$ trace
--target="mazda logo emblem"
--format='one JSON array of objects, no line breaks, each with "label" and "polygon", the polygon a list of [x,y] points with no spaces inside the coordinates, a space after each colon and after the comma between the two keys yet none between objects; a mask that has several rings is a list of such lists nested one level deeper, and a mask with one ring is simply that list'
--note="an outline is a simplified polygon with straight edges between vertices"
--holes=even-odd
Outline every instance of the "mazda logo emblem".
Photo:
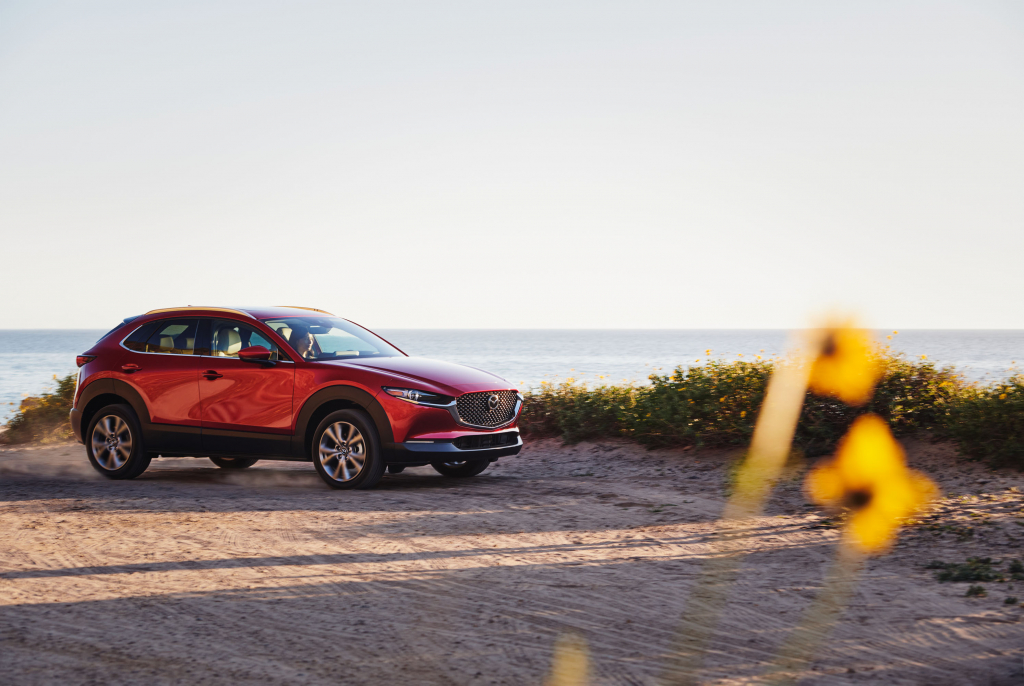
[{"label": "mazda logo emblem", "polygon": [[497,409],[500,400],[498,394],[492,394],[488,399],[488,408],[492,411]]}]

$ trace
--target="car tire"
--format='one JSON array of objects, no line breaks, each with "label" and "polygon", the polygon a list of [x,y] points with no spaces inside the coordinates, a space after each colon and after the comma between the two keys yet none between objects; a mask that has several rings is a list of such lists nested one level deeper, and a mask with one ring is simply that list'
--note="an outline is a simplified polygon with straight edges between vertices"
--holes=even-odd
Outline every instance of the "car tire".
[{"label": "car tire", "polygon": [[433,463],[431,466],[439,473],[445,476],[461,478],[475,476],[485,471],[490,464],[490,460],[474,460],[443,462]]},{"label": "car tire", "polygon": [[330,487],[338,489],[368,489],[376,485],[383,476],[386,466],[377,430],[371,418],[364,411],[349,409],[331,412],[319,424],[313,436],[311,455],[316,471]]},{"label": "car tire", "polygon": [[217,466],[223,469],[234,470],[246,469],[257,463],[259,459],[249,458],[210,457],[209,459]]},{"label": "car tire", "polygon": [[143,473],[149,466],[152,456],[147,453],[140,424],[132,407],[122,404],[112,404],[99,409],[90,420],[85,436],[87,456],[94,469],[107,478],[118,480],[135,478]]}]

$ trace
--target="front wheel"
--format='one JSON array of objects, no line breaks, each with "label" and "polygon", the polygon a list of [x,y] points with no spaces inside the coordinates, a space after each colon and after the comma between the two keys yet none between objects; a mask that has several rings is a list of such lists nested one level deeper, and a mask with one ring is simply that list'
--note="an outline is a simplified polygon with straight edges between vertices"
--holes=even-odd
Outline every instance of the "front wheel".
[{"label": "front wheel", "polygon": [[331,488],[344,489],[367,489],[377,484],[383,476],[386,467],[375,425],[367,414],[361,411],[345,409],[331,413],[321,421],[313,437],[312,450],[313,463],[319,475]]},{"label": "front wheel", "polygon": [[209,459],[217,466],[223,469],[234,470],[246,469],[258,462],[258,459],[248,458],[209,457]]},{"label": "front wheel", "polygon": [[107,478],[118,480],[135,478],[144,472],[150,464],[151,457],[146,451],[140,426],[132,407],[122,404],[107,405],[97,411],[90,422],[86,434],[87,438],[86,447],[88,458],[94,469]]},{"label": "front wheel", "polygon": [[454,477],[471,477],[479,474],[486,470],[490,463],[490,460],[476,460],[474,461],[453,461],[441,463],[433,463],[431,466],[439,473],[445,476]]}]

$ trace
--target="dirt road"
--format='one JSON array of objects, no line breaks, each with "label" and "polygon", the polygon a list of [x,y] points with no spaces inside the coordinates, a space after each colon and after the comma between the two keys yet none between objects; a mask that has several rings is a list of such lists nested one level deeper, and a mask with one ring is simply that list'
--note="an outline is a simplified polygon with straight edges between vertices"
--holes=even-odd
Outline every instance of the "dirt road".
[{"label": "dirt road", "polygon": [[[569,447],[542,440],[470,480],[449,479],[422,467],[386,477],[375,491],[329,491],[307,464],[261,463],[243,473],[228,473],[198,459],[158,459],[139,480],[113,483],[94,475],[78,445],[0,450],[0,683],[11,684],[537,684],[544,680],[556,636],[571,629],[589,641],[598,684],[654,684],[685,610],[688,591],[708,551],[708,537],[720,506],[729,453],[655,451],[618,443]],[[966,583],[940,584],[923,565],[932,558],[959,562],[978,554],[1003,560],[1022,555],[1021,476],[956,463],[948,445],[912,444],[912,462],[932,475],[952,497],[904,536],[893,554],[870,562],[855,597],[803,684],[1021,684],[1024,629],[1019,606],[1003,604],[1007,596],[1024,596],[1024,583],[986,583],[987,598],[965,598]],[[706,683],[751,683],[811,601],[833,552],[837,531],[804,501],[795,479],[782,485],[759,524],[702,677]]]}]

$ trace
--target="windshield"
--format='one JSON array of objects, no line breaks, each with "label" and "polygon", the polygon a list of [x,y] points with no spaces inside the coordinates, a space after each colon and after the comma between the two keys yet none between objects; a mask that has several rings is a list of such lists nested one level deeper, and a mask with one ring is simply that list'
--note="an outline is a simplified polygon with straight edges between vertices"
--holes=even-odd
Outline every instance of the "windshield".
[{"label": "windshield", "polygon": [[265,320],[261,320],[287,341],[305,360],[317,360],[342,359],[360,357],[384,357],[405,356],[401,352],[367,330],[346,320],[335,317],[285,317]]}]

